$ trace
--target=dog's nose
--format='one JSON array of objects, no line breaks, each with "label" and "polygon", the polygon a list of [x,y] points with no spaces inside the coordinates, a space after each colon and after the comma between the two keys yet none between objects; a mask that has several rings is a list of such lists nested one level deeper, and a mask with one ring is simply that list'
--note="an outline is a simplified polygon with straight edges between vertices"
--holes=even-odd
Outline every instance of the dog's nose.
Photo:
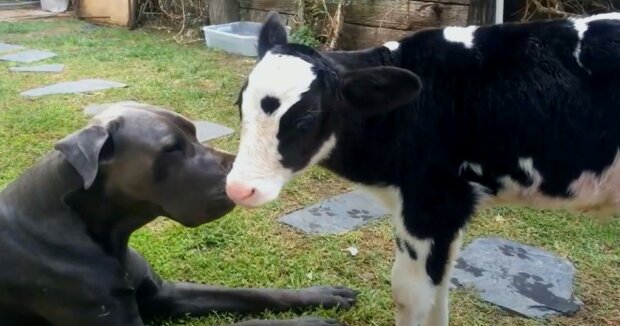
[{"label": "dog's nose", "polygon": [[226,193],[229,198],[238,204],[242,205],[254,196],[256,189],[250,186],[235,182],[229,182],[226,186]]}]

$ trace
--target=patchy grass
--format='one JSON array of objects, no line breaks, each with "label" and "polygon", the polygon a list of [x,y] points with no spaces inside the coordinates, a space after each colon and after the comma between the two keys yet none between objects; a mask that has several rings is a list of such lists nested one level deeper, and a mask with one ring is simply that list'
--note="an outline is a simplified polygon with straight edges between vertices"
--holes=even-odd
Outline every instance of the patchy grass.
[{"label": "patchy grass", "polygon": [[[238,128],[238,115],[233,103],[243,79],[254,61],[207,50],[201,44],[182,46],[169,41],[168,35],[142,30],[131,32],[123,29],[95,27],[72,19],[56,20],[0,24],[1,40],[58,52],[58,57],[46,61],[66,63],[66,71],[61,74],[11,74],[5,68],[11,64],[1,62],[0,77],[0,187],[3,187],[52,147],[55,141],[83,125],[82,107],[88,104],[130,99],[168,107],[193,119],[205,119]],[[130,243],[144,254],[158,272],[168,279],[247,287],[303,287],[324,284],[341,284],[361,290],[359,303],[354,309],[344,312],[316,310],[307,314],[335,317],[353,325],[393,325],[394,321],[389,282],[393,246],[389,222],[384,220],[354,232],[338,236],[305,236],[277,223],[276,218],[284,213],[349,189],[348,185],[324,170],[314,169],[286,188],[282,200],[261,209],[250,211],[239,209],[219,221],[194,229],[186,229],[166,219],[160,219],[136,233]],[[587,219],[560,212],[546,212],[517,208],[501,208],[482,212],[470,226],[466,242],[477,236],[492,235],[505,237],[547,249],[574,262],[577,268],[576,293],[585,303],[585,308],[574,317],[535,321],[512,316],[480,301],[474,292],[456,291],[451,294],[451,325],[620,325],[620,222],[602,226]],[[88,95],[60,95],[31,100],[20,98],[18,92],[54,82],[96,77],[124,82],[130,87]],[[169,322],[165,324],[207,325],[224,324],[244,317],[223,315]],[[214,142],[215,146],[235,152],[239,138],[235,136]],[[361,252],[353,258],[342,249],[356,245]],[[274,315],[267,313],[264,317],[291,318],[291,313]]]}]

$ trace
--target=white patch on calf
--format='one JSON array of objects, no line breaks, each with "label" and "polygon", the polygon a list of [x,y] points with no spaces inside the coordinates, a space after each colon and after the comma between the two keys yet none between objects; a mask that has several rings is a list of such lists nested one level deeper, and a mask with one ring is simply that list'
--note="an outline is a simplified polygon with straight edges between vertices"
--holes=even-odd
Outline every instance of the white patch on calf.
[{"label": "white patch on calf", "polygon": [[594,21],[601,20],[620,20],[620,13],[603,13],[605,14],[600,14],[582,18],[570,18],[577,33],[578,39],[576,47],[573,54],[579,66],[585,69],[589,72],[589,70],[582,65],[580,55],[581,57],[581,48],[584,36],[588,28],[589,23]]},{"label": "white patch on calf", "polygon": [[383,44],[383,46],[387,48],[391,51],[396,51],[400,47],[400,43],[395,41],[390,41]]},{"label": "white patch on calf", "polygon": [[479,164],[466,161],[465,161],[460,165],[459,170],[459,175],[463,173],[465,170],[469,169],[479,176],[483,176],[483,170],[481,165]]},{"label": "white patch on calf", "polygon": [[[323,160],[327,159],[336,145],[336,139],[335,135],[332,134],[321,146],[315,155],[310,159],[310,164],[309,162],[308,166],[311,166],[318,163]],[[302,171],[298,172],[299,173]]]},{"label": "white patch on calf", "polygon": [[446,40],[450,42],[459,43],[464,44],[465,48],[470,49],[474,47],[475,31],[479,26],[468,26],[466,27],[446,27],[443,31],[443,35]]},{"label": "white patch on calf", "polygon": [[[312,68],[312,64],[295,56],[279,54],[275,54],[268,52],[251,72],[248,78],[248,84],[243,93],[242,112],[245,121],[250,121],[255,124],[256,118],[265,119],[273,119],[278,120],[287,112],[290,107],[301,99],[301,95],[309,90],[311,83],[316,79],[316,75]],[[261,107],[261,101],[265,96],[270,96],[279,100],[280,104],[279,108],[273,113],[273,117],[265,113]]]},{"label": "white patch on calf", "polygon": [[576,179],[571,182],[567,190],[572,195],[568,198],[550,196],[541,192],[539,188],[543,181],[541,174],[535,168],[533,162],[530,158],[522,158],[518,160],[520,166],[532,181],[532,185],[524,187],[507,175],[499,179],[502,188],[496,196],[488,196],[481,204],[486,207],[507,204],[525,205],[538,208],[553,209],[558,209],[562,208],[604,219],[620,213],[620,151],[612,162],[602,173],[598,174],[591,171],[585,171]]},{"label": "white patch on calf", "polygon": [[[239,184],[254,188],[257,192],[251,199],[252,203],[245,203],[253,206],[258,206],[277,198],[284,184],[294,176],[293,171],[282,166],[282,157],[278,150],[278,135],[281,117],[296,103],[300,100],[303,93],[309,90],[311,84],[316,78],[312,64],[297,57],[268,52],[256,66],[248,77],[248,84],[243,93],[241,110],[243,116],[241,130],[241,141],[238,153],[232,169],[227,178],[227,184]],[[276,110],[269,114],[261,108],[261,100],[267,96],[271,96],[279,100],[280,104]],[[319,151],[320,155],[326,156],[335,144],[335,139],[330,140]]]},{"label": "white patch on calf", "polygon": [[618,152],[615,157],[614,161],[599,175],[590,171],[585,171],[575,180],[569,185],[569,192],[574,196],[574,201],[571,206],[575,210],[602,218],[607,218],[620,213],[620,152]]}]

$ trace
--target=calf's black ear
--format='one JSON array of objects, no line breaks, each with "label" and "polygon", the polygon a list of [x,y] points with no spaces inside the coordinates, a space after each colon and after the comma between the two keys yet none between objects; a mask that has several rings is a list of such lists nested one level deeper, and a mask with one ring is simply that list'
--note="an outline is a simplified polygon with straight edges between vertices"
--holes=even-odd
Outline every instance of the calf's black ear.
[{"label": "calf's black ear", "polygon": [[418,76],[408,70],[392,67],[375,67],[371,68],[358,69],[346,72],[341,76],[340,89],[340,93],[347,107],[353,110],[366,113],[375,113],[386,112],[390,110],[395,109],[409,103],[415,99],[422,88],[422,84]]},{"label": "calf's black ear", "polygon": [[261,29],[258,40],[258,58],[260,59],[271,49],[276,45],[280,45],[287,44],[288,42],[287,34],[285,26],[281,23],[280,17],[278,13],[274,11],[270,11],[266,20]]},{"label": "calf's black ear", "polygon": [[92,125],[67,136],[59,141],[55,145],[55,149],[61,152],[69,163],[71,164],[83,179],[84,189],[89,189],[95,180],[97,175],[100,163],[100,155],[104,147],[107,143],[112,141],[109,131],[105,127],[98,125]]}]

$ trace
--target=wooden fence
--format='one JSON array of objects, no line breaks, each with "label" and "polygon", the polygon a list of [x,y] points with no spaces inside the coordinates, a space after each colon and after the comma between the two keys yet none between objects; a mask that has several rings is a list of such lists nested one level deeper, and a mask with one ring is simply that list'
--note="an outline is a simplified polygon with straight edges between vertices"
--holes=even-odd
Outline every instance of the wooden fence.
[{"label": "wooden fence", "polygon": [[[469,24],[482,24],[491,22],[494,15],[494,0],[430,0],[420,1],[398,0],[353,0],[345,9],[343,31],[339,43],[339,48],[346,49],[358,49],[376,45],[388,41],[397,39],[413,31],[429,27],[462,26]],[[280,13],[288,25],[292,25],[292,18],[298,11],[296,0],[239,0],[241,19],[245,20],[263,22],[269,10],[274,10]],[[337,1],[328,0],[328,9],[333,12]]]}]

